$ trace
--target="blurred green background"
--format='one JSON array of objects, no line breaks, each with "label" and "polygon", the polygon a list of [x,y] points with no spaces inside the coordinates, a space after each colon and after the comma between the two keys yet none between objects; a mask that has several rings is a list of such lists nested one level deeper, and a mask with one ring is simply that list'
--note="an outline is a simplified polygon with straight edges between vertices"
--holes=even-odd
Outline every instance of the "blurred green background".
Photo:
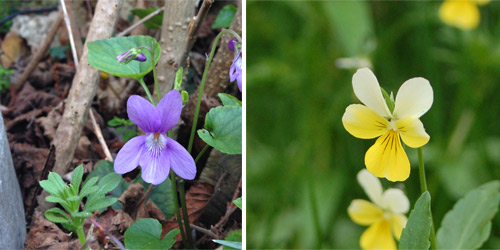
[{"label": "blurred green background", "polygon": [[[358,66],[346,69],[338,68],[339,58],[361,58],[370,63],[382,87],[395,93],[403,82],[412,77],[423,77],[429,80],[434,90],[434,105],[421,119],[431,139],[424,149],[429,189],[432,197],[432,208],[437,230],[445,213],[468,191],[490,180],[500,178],[500,28],[500,1],[480,7],[481,19],[479,27],[471,31],[464,31],[443,24],[438,17],[439,1],[383,1],[367,2],[363,1],[265,2],[247,2],[247,175],[247,248],[359,248],[359,237],[366,228],[355,224],[347,215],[347,207],[354,198],[368,199],[356,180],[356,173],[364,167],[364,153],[376,141],[353,138],[342,126],[341,118],[348,104],[360,103],[353,94],[351,78]],[[384,179],[382,183],[385,188],[396,187],[403,189],[413,206],[420,194],[416,149],[405,147],[413,167],[410,178],[403,183],[391,183]],[[500,248],[500,215],[495,216],[489,241],[482,248]]]}]

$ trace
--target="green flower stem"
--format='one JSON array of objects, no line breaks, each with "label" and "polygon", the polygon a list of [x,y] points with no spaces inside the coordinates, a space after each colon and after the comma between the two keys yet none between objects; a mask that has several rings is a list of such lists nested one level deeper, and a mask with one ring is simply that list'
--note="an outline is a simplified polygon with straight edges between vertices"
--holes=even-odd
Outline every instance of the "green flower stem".
[{"label": "green flower stem", "polygon": [[[81,246],[84,246],[86,242],[86,239],[85,234],[83,229],[83,225],[79,226],[78,225],[76,233],[80,242]],[[87,249],[88,249],[88,247],[84,248]]]},{"label": "green flower stem", "polygon": [[183,244],[184,246],[188,245],[186,243],[186,238],[182,224],[181,220],[181,216],[179,208],[177,192],[177,188],[176,176],[174,172],[172,170],[170,173],[172,190],[173,200],[174,205],[174,209],[176,213],[180,232],[182,238]]},{"label": "green flower stem", "polygon": [[192,130],[191,131],[188,147],[188,152],[191,153],[194,139],[194,137],[197,125],[200,107],[201,103],[202,95],[204,88],[209,68],[211,63],[218,43],[223,34],[229,33],[236,37],[241,43],[241,37],[235,32],[231,30],[227,29],[225,29],[220,32],[215,39],[213,45],[211,52],[208,59],[207,59],[201,82],[199,88],[198,98],[197,100],[195,112],[193,120]]},{"label": "green flower stem", "polygon": [[[418,148],[419,170],[420,181],[421,185],[421,189],[422,193],[428,191],[426,180],[424,163],[423,156],[422,147]],[[432,213],[432,210],[431,212],[431,220],[432,222],[430,239],[431,243],[431,249],[437,249],[437,245],[436,241],[435,230]]]},{"label": "green flower stem", "polygon": [[199,159],[200,159],[210,146],[207,144],[200,152],[196,158],[195,159],[195,163],[197,163]]},{"label": "green flower stem", "polygon": [[155,61],[154,52],[154,42],[152,42],[152,48],[153,49],[149,50],[151,54],[152,62],[152,67],[154,80],[155,90],[157,94],[158,103],[159,103],[161,99],[161,95],[159,90],[159,86],[157,78],[156,70],[155,68],[156,66],[154,62]]},{"label": "green flower stem", "polygon": [[189,249],[193,249],[194,247],[193,240],[191,235],[191,231],[189,221],[189,215],[188,215],[185,197],[184,181],[182,179],[179,183],[179,191],[182,209],[183,215],[183,219],[185,227],[187,240],[188,244],[189,244],[187,248]]},{"label": "green flower stem", "polygon": [[150,102],[154,105],[156,105],[151,95],[151,94],[144,81],[142,77],[139,81],[141,85],[145,91],[148,98]]}]

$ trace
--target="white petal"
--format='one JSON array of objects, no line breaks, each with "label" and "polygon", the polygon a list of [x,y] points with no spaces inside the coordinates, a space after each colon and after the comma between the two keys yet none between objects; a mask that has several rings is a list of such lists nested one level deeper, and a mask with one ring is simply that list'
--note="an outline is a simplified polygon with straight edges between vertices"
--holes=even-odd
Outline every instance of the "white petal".
[{"label": "white petal", "polygon": [[410,79],[403,83],[403,84],[398,91],[395,102],[394,116],[400,119],[406,117],[413,116],[418,118],[424,114],[429,110],[432,105],[433,101],[433,90],[428,80],[420,77]]},{"label": "white petal", "polygon": [[368,170],[364,169],[357,174],[357,179],[360,185],[361,185],[365,192],[368,196],[377,206],[382,207],[383,203],[382,196],[383,192],[382,191],[382,187],[379,179],[372,174],[368,171]]},{"label": "white petal", "polygon": [[409,201],[405,194],[404,194],[402,190],[393,188],[390,188],[385,191],[382,198],[383,202],[383,208],[387,209],[397,214],[404,214],[408,212],[410,206]]},{"label": "white petal", "polygon": [[354,75],[352,80],[353,88],[355,94],[362,103],[376,112],[383,117],[391,117],[391,115],[381,91],[380,86],[375,76],[371,70],[367,68],[362,68],[357,71]]}]

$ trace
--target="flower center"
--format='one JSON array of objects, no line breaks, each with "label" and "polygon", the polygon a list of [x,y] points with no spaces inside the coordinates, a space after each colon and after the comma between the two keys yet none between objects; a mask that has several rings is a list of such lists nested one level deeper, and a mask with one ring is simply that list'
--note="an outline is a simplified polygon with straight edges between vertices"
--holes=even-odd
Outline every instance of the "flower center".
[{"label": "flower center", "polygon": [[146,146],[149,152],[154,155],[158,155],[160,151],[164,149],[165,148],[167,144],[167,140],[166,136],[160,133],[152,133],[147,135],[146,142]]},{"label": "flower center", "polygon": [[389,122],[388,130],[389,129],[391,129],[395,131],[398,131],[396,126],[395,123],[395,119],[391,119]]}]

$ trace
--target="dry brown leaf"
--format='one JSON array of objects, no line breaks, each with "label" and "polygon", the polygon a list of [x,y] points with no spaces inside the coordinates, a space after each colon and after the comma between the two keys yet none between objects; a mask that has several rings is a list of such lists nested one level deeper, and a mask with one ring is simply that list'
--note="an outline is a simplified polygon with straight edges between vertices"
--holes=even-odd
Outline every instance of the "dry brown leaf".
[{"label": "dry brown leaf", "polygon": [[4,53],[0,55],[1,63],[2,66],[7,68],[11,66],[13,62],[28,51],[28,48],[23,39],[14,32],[10,30],[7,34],[1,45],[1,48]]},{"label": "dry brown leaf", "polygon": [[[210,184],[206,183],[198,182],[190,188],[186,195],[186,205],[190,223],[195,223],[203,213],[206,206],[210,200],[214,191],[214,187]],[[163,225],[162,232],[162,237],[173,229],[178,227],[177,216],[175,216]],[[177,236],[177,243],[181,241],[181,237],[179,233]]]},{"label": "dry brown leaf", "polygon": [[35,249],[41,246],[47,246],[58,245],[63,242],[67,242],[69,240],[69,236],[66,234],[53,223],[46,220],[41,212],[36,211],[34,215],[34,221],[32,225],[26,238],[25,249]]}]

